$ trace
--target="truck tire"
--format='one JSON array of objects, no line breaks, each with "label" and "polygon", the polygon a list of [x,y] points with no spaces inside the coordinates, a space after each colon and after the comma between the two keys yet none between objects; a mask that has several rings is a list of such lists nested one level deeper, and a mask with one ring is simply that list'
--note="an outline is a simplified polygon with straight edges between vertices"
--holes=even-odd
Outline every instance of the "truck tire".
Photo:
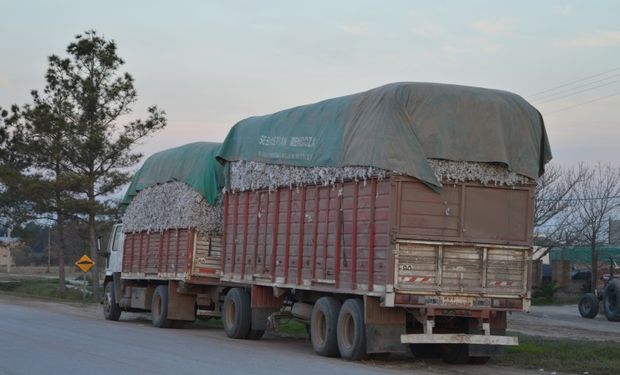
[{"label": "truck tire", "polygon": [[328,296],[319,298],[314,305],[312,312],[310,326],[312,346],[316,353],[322,356],[333,357],[337,357],[339,353],[337,337],[337,327],[339,312],[342,304],[334,297]]},{"label": "truck tire", "polygon": [[250,340],[260,340],[264,334],[266,332],[263,330],[249,330],[248,334],[247,334],[246,338]]},{"label": "truck tire", "polygon": [[610,321],[616,321],[620,320],[620,279],[612,279],[609,283],[605,289],[603,301],[604,310],[606,317]]},{"label": "truck tire", "polygon": [[337,337],[338,347],[341,357],[346,360],[354,361],[363,360],[366,356],[366,328],[364,320],[364,307],[363,302],[359,299],[348,299],[342,306],[339,313],[337,327]]},{"label": "truck tire", "polygon": [[597,316],[599,309],[599,301],[597,297],[592,293],[586,293],[580,298],[578,305],[579,312],[582,317],[591,319]]},{"label": "truck tire", "polygon": [[103,308],[104,316],[106,320],[117,321],[120,319],[121,314],[121,310],[120,306],[116,303],[114,287],[114,283],[110,281],[111,282],[106,283],[104,291]]},{"label": "truck tire", "polygon": [[167,318],[168,302],[168,285],[158,285],[153,294],[151,307],[152,319],[152,323],[154,327],[161,328],[169,328],[173,325],[173,321]]},{"label": "truck tire", "polygon": [[437,358],[441,357],[441,344],[409,344],[410,351],[415,358]]},{"label": "truck tire", "polygon": [[251,302],[249,294],[240,288],[231,288],[226,295],[224,303],[223,320],[224,329],[228,337],[236,339],[242,339],[247,338],[250,333],[251,325]]},{"label": "truck tire", "polygon": [[454,364],[466,364],[470,362],[469,350],[467,344],[443,344],[441,348],[441,356],[443,361],[447,363]]}]

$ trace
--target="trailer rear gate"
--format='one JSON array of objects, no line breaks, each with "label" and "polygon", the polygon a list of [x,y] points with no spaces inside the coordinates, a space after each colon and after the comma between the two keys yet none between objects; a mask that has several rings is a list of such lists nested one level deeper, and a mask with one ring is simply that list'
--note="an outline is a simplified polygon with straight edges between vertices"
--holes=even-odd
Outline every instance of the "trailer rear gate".
[{"label": "trailer rear gate", "polygon": [[222,261],[223,279],[243,283],[356,294],[381,295],[393,286],[404,293],[423,292],[485,293],[492,295],[524,298],[527,291],[533,208],[533,186],[501,187],[467,183],[446,184],[438,194],[414,178],[392,175],[388,179],[338,183],[333,186],[307,186],[295,188],[226,194],[225,198]]}]

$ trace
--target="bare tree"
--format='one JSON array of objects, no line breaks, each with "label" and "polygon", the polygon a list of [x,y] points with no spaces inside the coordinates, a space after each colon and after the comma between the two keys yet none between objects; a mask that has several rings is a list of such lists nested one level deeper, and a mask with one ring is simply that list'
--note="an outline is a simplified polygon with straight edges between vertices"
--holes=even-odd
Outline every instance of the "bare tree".
[{"label": "bare tree", "polygon": [[583,242],[590,246],[592,267],[592,290],[595,290],[598,277],[598,268],[597,245],[607,240],[607,227],[611,216],[615,211],[620,209],[620,167],[609,165],[598,164],[587,168],[586,178],[579,182],[575,190],[573,199],[574,205],[574,210],[571,214],[571,221],[582,228],[581,235]]},{"label": "bare tree", "polygon": [[535,205],[534,220],[535,236],[534,241],[535,245],[540,246],[543,250],[537,254],[539,258],[544,257],[553,247],[571,245],[580,238],[581,229],[572,222],[571,217],[573,211],[575,187],[585,179],[588,169],[581,164],[575,167],[567,167],[555,164],[549,164],[546,168],[545,174],[538,179],[535,194]]}]

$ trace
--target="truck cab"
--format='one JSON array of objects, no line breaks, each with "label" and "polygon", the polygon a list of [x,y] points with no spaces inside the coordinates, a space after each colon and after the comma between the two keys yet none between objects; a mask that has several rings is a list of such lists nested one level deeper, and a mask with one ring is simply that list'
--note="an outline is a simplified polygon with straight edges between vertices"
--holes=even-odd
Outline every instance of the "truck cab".
[{"label": "truck cab", "polygon": [[111,232],[111,235],[108,242],[107,247],[105,252],[107,256],[106,273],[106,279],[111,278],[114,273],[121,272],[122,266],[123,250],[122,252],[124,240],[123,224],[119,223],[114,225]]}]

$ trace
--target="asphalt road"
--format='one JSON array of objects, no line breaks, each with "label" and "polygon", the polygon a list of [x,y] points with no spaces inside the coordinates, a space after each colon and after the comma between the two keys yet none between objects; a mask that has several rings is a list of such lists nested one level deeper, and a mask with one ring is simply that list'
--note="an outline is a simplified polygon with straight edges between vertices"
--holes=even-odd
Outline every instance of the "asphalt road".
[{"label": "asphalt road", "polygon": [[83,306],[34,301],[0,296],[0,375],[11,375],[60,374],[64,375],[133,374],[165,375],[200,374],[335,374],[339,375],[394,374],[521,374],[534,372],[495,366],[452,366],[437,362],[415,361],[411,358],[390,359],[386,361],[348,362],[338,359],[320,357],[314,354],[310,344],[303,339],[269,336],[259,341],[234,340],[227,338],[221,329],[192,325],[187,330],[155,329],[144,316],[126,313],[120,322],[109,322],[104,320],[99,306]]}]

